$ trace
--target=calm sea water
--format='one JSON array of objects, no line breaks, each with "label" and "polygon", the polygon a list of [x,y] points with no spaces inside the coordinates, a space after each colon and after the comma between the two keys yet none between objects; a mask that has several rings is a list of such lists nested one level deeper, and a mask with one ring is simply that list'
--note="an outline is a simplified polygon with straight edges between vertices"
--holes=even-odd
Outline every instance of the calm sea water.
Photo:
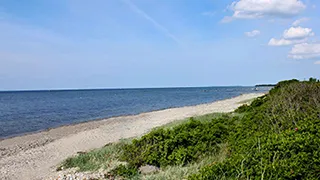
[{"label": "calm sea water", "polygon": [[35,91],[13,92],[0,92],[0,138],[9,137],[37,131],[68,124],[76,123],[98,119],[124,115],[128,115],[174,107],[179,107],[207,103],[233,97],[245,93],[251,93],[257,91],[252,91],[252,87],[207,87],[205,88],[168,88],[146,89],[126,89],[92,90],[77,90],[55,91]]}]

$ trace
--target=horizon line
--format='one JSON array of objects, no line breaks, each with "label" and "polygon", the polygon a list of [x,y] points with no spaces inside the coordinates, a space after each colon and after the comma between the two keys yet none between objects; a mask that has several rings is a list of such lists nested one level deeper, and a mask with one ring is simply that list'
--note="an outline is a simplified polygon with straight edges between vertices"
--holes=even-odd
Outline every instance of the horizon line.
[{"label": "horizon line", "polygon": [[125,87],[121,88],[113,87],[109,88],[105,87],[84,88],[63,88],[45,89],[19,89],[5,90],[1,90],[0,88],[0,92],[31,92],[50,91],[77,91],[96,90],[125,90],[144,89],[167,89],[186,88],[204,88],[223,87],[255,87],[255,85],[221,85],[217,86],[176,86],[158,87]]}]

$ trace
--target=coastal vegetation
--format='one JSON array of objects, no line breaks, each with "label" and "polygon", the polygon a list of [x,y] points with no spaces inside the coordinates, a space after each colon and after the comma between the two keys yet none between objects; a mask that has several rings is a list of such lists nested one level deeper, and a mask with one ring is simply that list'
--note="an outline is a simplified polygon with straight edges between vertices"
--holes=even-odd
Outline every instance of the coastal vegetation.
[{"label": "coastal vegetation", "polygon": [[[265,95],[254,100],[249,104],[242,105],[234,113],[220,114],[211,114],[199,117],[195,117],[178,123],[173,123],[160,128],[157,128],[145,135],[136,139],[119,142],[94,151],[77,155],[64,161],[61,166],[65,168],[77,167],[79,171],[105,169],[109,172],[106,178],[119,177],[130,179],[225,179],[320,179],[320,81],[311,77],[308,81],[289,80],[280,82]],[[160,168],[160,171],[150,174],[140,173],[139,168],[146,165],[150,165]]]}]

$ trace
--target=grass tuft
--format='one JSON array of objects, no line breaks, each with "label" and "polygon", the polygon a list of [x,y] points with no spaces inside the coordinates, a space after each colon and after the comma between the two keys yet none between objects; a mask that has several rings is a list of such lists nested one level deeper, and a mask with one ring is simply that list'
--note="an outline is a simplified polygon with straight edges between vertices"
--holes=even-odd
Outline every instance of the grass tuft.
[{"label": "grass tuft", "polygon": [[130,139],[126,140],[122,140],[118,143],[110,144],[108,144],[102,148],[98,149],[85,153],[81,153],[75,156],[68,158],[64,161],[62,163],[57,169],[57,170],[61,170],[67,168],[77,168],[79,172],[80,171],[96,171],[100,169],[109,170],[113,169],[123,162],[118,161],[120,155],[122,152],[122,147],[126,144],[130,143]]},{"label": "grass tuft", "polygon": [[200,169],[207,166],[211,166],[217,163],[219,163],[225,160],[227,156],[228,152],[228,148],[227,144],[221,144],[219,145],[218,145],[220,150],[216,153],[214,154],[210,154],[201,158],[197,161],[193,163],[188,164],[184,166],[182,165],[169,166],[165,168],[162,169],[159,173],[141,176],[140,177],[141,179],[150,180],[169,180],[186,179],[191,175],[198,172],[199,170]]}]

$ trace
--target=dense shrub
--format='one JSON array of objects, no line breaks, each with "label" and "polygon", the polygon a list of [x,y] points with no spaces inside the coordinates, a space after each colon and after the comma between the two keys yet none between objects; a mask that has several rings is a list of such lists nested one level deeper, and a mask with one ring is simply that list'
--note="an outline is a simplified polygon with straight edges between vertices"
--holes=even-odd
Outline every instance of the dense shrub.
[{"label": "dense shrub", "polygon": [[[139,173],[137,168],[133,166],[128,166],[120,164],[119,166],[118,166],[112,170],[111,171],[109,175],[111,175],[111,177],[119,176],[125,178],[131,178],[138,175]],[[108,179],[113,179],[111,178],[110,178]]]},{"label": "dense shrub", "polygon": [[228,134],[229,130],[227,125],[237,118],[225,118],[214,119],[208,122],[202,122],[191,118],[189,122],[175,127],[171,129],[160,129],[154,130],[139,139],[135,140],[131,144],[124,146],[122,160],[126,161],[131,165],[138,167],[146,164],[164,167],[168,165],[182,165],[197,160],[200,156],[204,156],[208,152],[212,153],[216,151],[219,146],[216,145],[224,141]]},{"label": "dense shrub", "polygon": [[246,112],[240,123],[235,124],[229,133],[228,142],[230,150],[230,156],[224,162],[202,168],[199,173],[189,177],[191,179],[320,179],[320,83],[313,79],[307,82],[299,82],[296,80],[284,81],[279,83],[271,90],[267,96],[257,99],[249,106],[242,106],[236,111],[241,112]]},{"label": "dense shrub", "polygon": [[264,96],[256,98],[257,99],[254,99],[250,105],[245,104],[241,106],[237,109],[236,108],[235,112],[240,113],[250,112],[251,111],[255,109],[263,104],[267,101],[268,97],[269,96],[264,95]]}]

